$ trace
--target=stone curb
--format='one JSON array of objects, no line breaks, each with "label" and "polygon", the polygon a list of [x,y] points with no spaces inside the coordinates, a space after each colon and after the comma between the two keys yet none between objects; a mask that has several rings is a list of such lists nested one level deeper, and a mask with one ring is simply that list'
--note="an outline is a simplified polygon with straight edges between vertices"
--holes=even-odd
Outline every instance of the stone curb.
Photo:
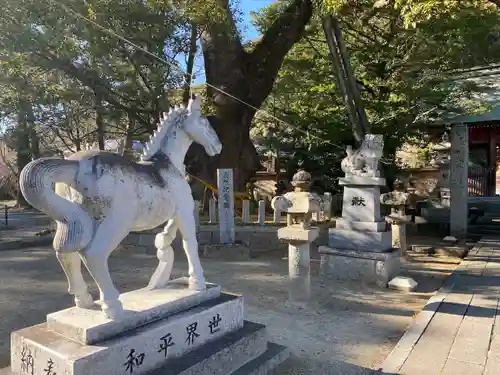
[{"label": "stone curb", "polygon": [[51,245],[53,241],[53,236],[52,235],[48,236],[35,236],[28,238],[3,242],[0,242],[0,251],[7,251],[39,246],[44,246]]},{"label": "stone curb", "polygon": [[[421,312],[420,312],[389,355],[384,361],[379,369],[374,372],[374,374],[398,374],[409,356],[421,337],[443,301],[452,291],[460,274],[460,264],[455,269],[438,291],[429,299]],[[483,245],[480,240],[470,252]],[[467,257],[461,262],[468,262]]]}]

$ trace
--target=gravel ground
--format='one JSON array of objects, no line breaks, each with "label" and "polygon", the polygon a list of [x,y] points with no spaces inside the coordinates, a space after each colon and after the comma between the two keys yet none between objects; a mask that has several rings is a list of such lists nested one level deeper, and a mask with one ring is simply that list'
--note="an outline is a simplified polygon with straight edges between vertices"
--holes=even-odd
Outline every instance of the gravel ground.
[{"label": "gravel ground", "polygon": [[[236,257],[222,256],[202,260],[207,280],[221,285],[225,291],[244,294],[246,306],[246,319],[266,324],[270,340],[288,346],[292,352],[292,357],[276,371],[274,375],[319,374],[364,374],[377,367],[393,348],[413,318],[456,265],[456,260],[437,259],[413,254],[404,265],[404,274],[410,275],[420,282],[419,290],[412,294],[380,289],[357,282],[344,282],[324,280],[319,277],[319,265],[317,261],[312,262],[311,283],[313,287],[311,301],[303,305],[288,303],[287,275],[288,269],[287,263],[281,252],[264,252],[257,259],[247,260]],[[53,252],[47,247],[0,252],[0,368],[9,365],[10,332],[43,322],[47,313],[69,307],[73,300],[67,293],[66,280]],[[153,250],[125,247],[114,252],[110,260],[112,275],[119,289],[123,292],[139,288],[146,284],[157,263]],[[177,251],[173,277],[184,276],[187,272],[187,263],[182,251]]]}]

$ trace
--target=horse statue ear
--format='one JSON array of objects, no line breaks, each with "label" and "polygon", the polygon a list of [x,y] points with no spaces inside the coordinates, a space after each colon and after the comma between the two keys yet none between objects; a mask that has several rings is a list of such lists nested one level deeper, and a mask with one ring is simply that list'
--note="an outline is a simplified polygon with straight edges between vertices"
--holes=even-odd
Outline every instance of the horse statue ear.
[{"label": "horse statue ear", "polygon": [[193,96],[189,101],[187,108],[190,112],[199,111],[201,111],[201,96]]}]

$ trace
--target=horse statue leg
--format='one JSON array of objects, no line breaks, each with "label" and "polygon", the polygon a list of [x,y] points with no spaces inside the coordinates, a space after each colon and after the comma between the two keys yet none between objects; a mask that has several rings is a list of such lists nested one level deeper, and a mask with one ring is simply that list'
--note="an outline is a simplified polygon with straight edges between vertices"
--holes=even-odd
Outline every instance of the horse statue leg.
[{"label": "horse statue leg", "polygon": [[153,289],[159,289],[165,287],[170,278],[174,260],[174,252],[171,244],[175,238],[177,233],[177,227],[174,220],[170,219],[167,223],[163,231],[163,232],[157,234],[155,238],[155,246],[157,249],[157,256],[159,263],[149,282],[148,288]]},{"label": "horse statue leg", "polygon": [[87,286],[83,278],[81,266],[82,261],[80,255],[76,252],[65,252],[57,251],[57,258],[61,265],[68,280],[69,287],[68,292],[74,296],[75,306],[83,308],[90,308],[93,304],[92,298],[88,292]]},{"label": "horse statue leg", "polygon": [[[55,245],[57,258],[63,269],[68,281],[69,287],[68,292],[74,296],[75,306],[83,308],[89,308],[93,306],[93,300],[91,296],[88,292],[87,286],[83,278],[82,269],[82,257],[80,253],[75,251],[67,251],[60,249],[57,243]],[[72,189],[69,185],[61,184],[56,184],[55,188],[55,192],[62,197],[74,203],[79,193]],[[62,224],[61,222],[57,222],[57,232],[67,232],[66,224]],[[61,234],[55,234],[56,242],[63,237],[67,237]]]},{"label": "horse statue leg", "polygon": [[193,290],[206,290],[205,280],[199,257],[197,237],[196,234],[196,225],[194,215],[194,202],[190,190],[185,189],[183,190],[179,190],[177,196],[179,203],[176,208],[175,220],[183,238],[183,246],[189,265],[189,288]]},{"label": "horse statue leg", "polygon": [[100,291],[101,306],[102,310],[109,319],[114,319],[120,316],[123,312],[123,307],[119,297],[120,293],[116,288],[111,278],[108,265],[108,258],[112,251],[116,249],[129,232],[132,227],[133,218],[136,211],[135,207],[119,205],[112,201],[110,210],[97,228],[94,236],[90,244],[83,252],[83,260],[88,270],[94,279]]}]

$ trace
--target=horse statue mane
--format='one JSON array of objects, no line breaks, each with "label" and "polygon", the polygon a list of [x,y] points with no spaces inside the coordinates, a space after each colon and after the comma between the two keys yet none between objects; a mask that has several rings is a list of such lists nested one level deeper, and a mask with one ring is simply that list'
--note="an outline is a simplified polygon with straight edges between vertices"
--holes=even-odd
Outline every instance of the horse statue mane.
[{"label": "horse statue mane", "polygon": [[155,242],[159,264],[148,285],[151,289],[164,288],[169,281],[174,255],[171,245],[179,229],[184,239],[183,244],[189,264],[189,289],[204,290],[206,285],[199,257],[194,214],[194,200],[184,173],[184,158],[192,141],[201,144],[210,157],[221,153],[222,145],[210,122],[200,114],[201,98],[191,99],[187,107],[177,107],[164,114],[161,122],[147,144],[140,163],[136,163],[121,155],[102,151],[80,151],[65,159],[53,158],[43,158],[32,161],[22,171],[20,177],[20,189],[27,201],[34,207],[45,213],[56,221],[57,228],[53,244],[59,261],[68,279],[70,293],[74,295],[75,305],[81,308],[92,308],[94,304],[80,270],[82,261],[96,282],[100,292],[101,309],[109,319],[116,319],[122,315],[123,307],[109,273],[108,258],[130,231],[141,231],[153,229],[166,222],[163,232],[157,235]]},{"label": "horse statue mane", "polygon": [[141,158],[142,161],[150,161],[161,149],[166,138],[173,133],[173,131],[181,127],[189,113],[194,113],[198,114],[201,108],[201,99],[199,96],[194,99],[190,100],[188,106],[186,107],[182,105],[171,108],[168,113],[163,113],[162,122],[158,124],[157,128],[150,137],[150,139],[146,145]]},{"label": "horse statue mane", "polygon": [[162,143],[167,136],[169,130],[173,125],[174,122],[180,122],[184,120],[183,115],[183,109],[176,106],[174,109],[170,109],[169,113],[164,113],[161,122],[157,125],[157,129],[151,134],[148,142],[146,143],[141,160],[146,162],[151,160],[161,148]]}]

